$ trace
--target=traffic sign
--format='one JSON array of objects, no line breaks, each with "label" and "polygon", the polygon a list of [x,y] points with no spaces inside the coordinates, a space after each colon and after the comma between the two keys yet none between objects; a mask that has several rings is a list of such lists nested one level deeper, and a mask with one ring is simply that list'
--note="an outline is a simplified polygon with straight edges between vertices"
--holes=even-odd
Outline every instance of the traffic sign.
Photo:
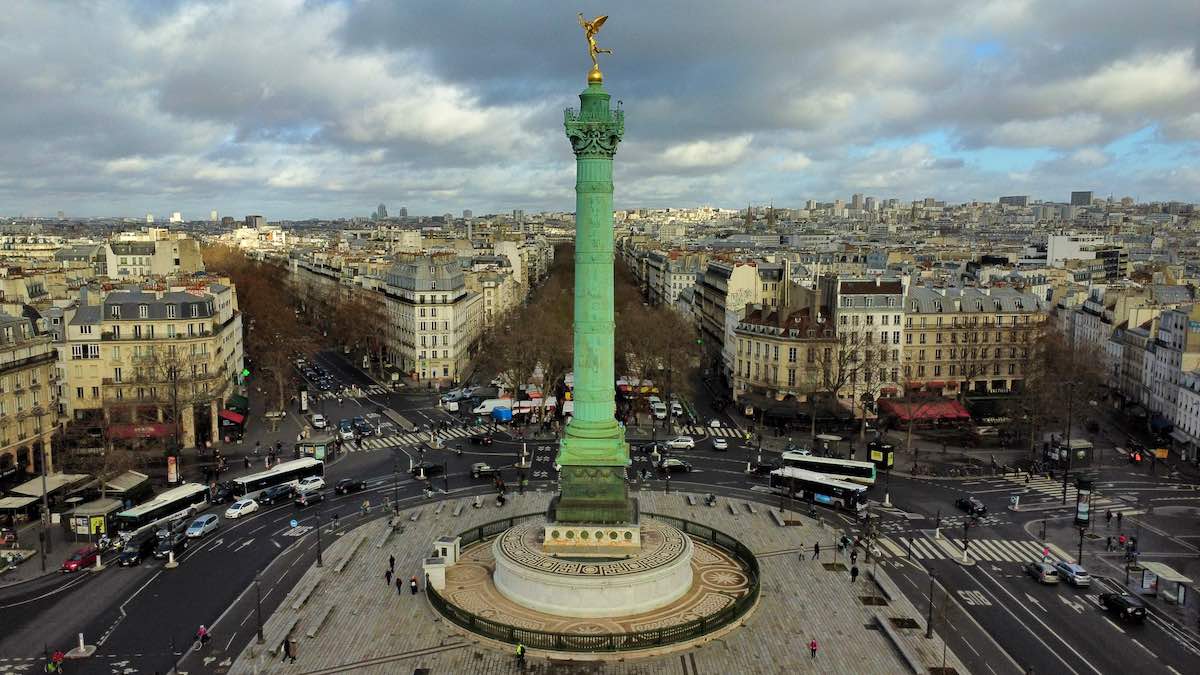
[{"label": "traffic sign", "polygon": [[291,519],[289,523],[290,527],[294,528],[298,526],[298,521],[295,519]]}]

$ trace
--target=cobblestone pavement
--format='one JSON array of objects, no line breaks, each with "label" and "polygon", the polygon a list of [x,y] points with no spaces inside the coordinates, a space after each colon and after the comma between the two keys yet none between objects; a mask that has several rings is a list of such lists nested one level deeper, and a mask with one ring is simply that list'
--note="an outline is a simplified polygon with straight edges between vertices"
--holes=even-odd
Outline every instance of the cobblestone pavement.
[{"label": "cobblestone pavement", "polygon": [[[688,651],[602,662],[571,661],[567,656],[530,652],[526,672],[621,675],[671,673],[699,675],[798,673],[900,673],[945,666],[967,672],[953,653],[944,654],[940,637],[924,638],[924,616],[899,593],[881,568],[873,578],[869,566],[853,584],[844,565],[834,562],[835,532],[802,515],[786,514],[791,526],[779,526],[766,505],[756,503],[752,514],[745,502],[722,499],[716,507],[705,507],[699,494],[693,507],[682,493],[643,492],[638,495],[642,511],[689,519],[735,536],[759,557],[762,578],[759,604],[740,626]],[[406,584],[412,575],[422,576],[421,565],[435,539],[508,517],[545,510],[550,496],[543,492],[513,497],[503,509],[484,498],[482,508],[473,508],[470,498],[423,505],[402,513],[404,531],[392,534],[385,518],[336,533],[337,542],[327,548],[324,568],[311,568],[265,625],[265,645],[249,644],[230,667],[214,666],[211,672],[253,673],[401,673],[427,668],[430,675],[446,673],[519,673],[511,647],[469,635],[441,618],[426,601],[423,587],[415,597]],[[281,662],[280,644],[289,633],[298,644],[297,662]],[[385,582],[389,554],[396,556],[396,574],[404,585],[399,589]],[[818,656],[810,658],[808,642],[818,640]],[[821,543],[822,559],[812,560],[812,546]]]}]

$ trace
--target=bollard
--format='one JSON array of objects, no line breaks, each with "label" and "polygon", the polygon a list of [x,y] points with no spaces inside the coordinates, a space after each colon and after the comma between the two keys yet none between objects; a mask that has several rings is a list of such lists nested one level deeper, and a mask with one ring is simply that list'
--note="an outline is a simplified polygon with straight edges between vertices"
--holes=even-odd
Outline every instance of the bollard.
[{"label": "bollard", "polygon": [[175,559],[174,555],[173,550],[168,552],[168,562],[163,566],[167,569],[173,569],[179,566]]},{"label": "bollard", "polygon": [[95,564],[93,568],[93,571],[97,572],[101,571],[105,568],[102,564],[102,554],[98,552],[96,557]]},{"label": "bollard", "polygon": [[940,539],[942,538],[940,532],[940,527],[935,529],[935,539]]},{"label": "bollard", "polygon": [[890,501],[890,492],[885,493],[885,498],[882,504],[884,507],[889,508],[893,505]]}]

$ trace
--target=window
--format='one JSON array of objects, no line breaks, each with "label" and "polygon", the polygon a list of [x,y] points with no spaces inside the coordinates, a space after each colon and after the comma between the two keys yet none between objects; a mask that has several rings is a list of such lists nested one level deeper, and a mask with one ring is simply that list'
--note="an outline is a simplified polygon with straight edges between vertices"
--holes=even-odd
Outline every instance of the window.
[{"label": "window", "polygon": [[1011,375],[1015,375],[1016,371],[1016,364],[1009,364],[1008,369],[1008,374]]},{"label": "window", "polygon": [[892,344],[900,344],[900,331],[893,331],[892,336]]},{"label": "window", "polygon": [[912,344],[912,334],[908,332],[905,336],[905,344],[910,345]]},{"label": "window", "polygon": [[121,318],[121,309],[119,305],[111,305],[110,308],[110,315],[112,318],[119,319]]},{"label": "window", "polygon": [[114,382],[118,383],[122,382],[122,368],[116,367],[114,370],[114,376],[113,378]]},{"label": "window", "polygon": [[887,315],[882,315],[881,318],[881,325],[885,325],[884,326],[888,325],[889,321],[889,316]]},{"label": "window", "polygon": [[933,375],[936,376],[940,376],[941,372],[941,366],[939,365],[934,365],[933,368]]},{"label": "window", "polygon": [[793,368],[788,368],[788,386],[792,387],[796,386],[796,370]]},{"label": "window", "polygon": [[939,332],[935,334],[935,342],[940,345],[943,341],[943,334]]},{"label": "window", "polygon": [[779,349],[778,345],[774,345],[773,348],[773,354],[772,358],[777,361],[779,358]]},{"label": "window", "polygon": [[134,325],[134,339],[138,339],[142,337],[142,327],[139,323],[138,325]]},{"label": "window", "polygon": [[191,317],[196,318],[200,316],[200,305],[195,303],[191,304]]},{"label": "window", "polygon": [[926,334],[922,332],[919,336],[919,343],[922,344],[926,344]]},{"label": "window", "polygon": [[924,377],[925,375],[925,366],[923,365],[919,365],[917,371],[918,377]]},{"label": "window", "polygon": [[76,396],[79,400],[80,399],[84,398],[84,391],[83,387],[76,387]]},{"label": "window", "polygon": [[176,326],[173,324],[168,324],[167,329],[167,338],[176,338]]},{"label": "window", "polygon": [[867,314],[866,317],[866,325],[874,325],[874,318],[875,318],[873,314]]},{"label": "window", "polygon": [[148,305],[144,304],[138,304],[138,317],[143,319],[148,318]]},{"label": "window", "polygon": [[92,398],[99,398],[100,396],[100,391],[99,387],[95,386],[91,387],[91,392]]},{"label": "window", "polygon": [[168,304],[166,307],[167,318],[176,318],[177,310],[177,306],[173,304]]},{"label": "window", "polygon": [[84,359],[84,345],[76,345],[72,345],[72,359]]},{"label": "window", "polygon": [[797,348],[791,346],[788,350],[788,361],[794,363],[797,359]]}]

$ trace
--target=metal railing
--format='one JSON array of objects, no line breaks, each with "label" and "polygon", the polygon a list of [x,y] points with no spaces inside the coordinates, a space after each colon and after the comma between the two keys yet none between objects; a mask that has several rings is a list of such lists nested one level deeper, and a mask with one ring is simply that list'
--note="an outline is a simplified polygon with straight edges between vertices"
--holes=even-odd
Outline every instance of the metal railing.
[{"label": "metal railing", "polygon": [[[721,547],[735,557],[744,567],[748,575],[749,592],[714,614],[684,623],[646,630],[606,634],[575,634],[536,630],[505,624],[476,615],[447,601],[431,587],[427,587],[427,594],[433,607],[448,620],[469,631],[496,640],[512,644],[522,644],[529,648],[568,652],[608,652],[646,649],[691,640],[733,623],[743,617],[756,602],[760,591],[760,577],[759,566],[753,553],[737,540],[715,529],[675,517],[647,513],[647,515],[673,526],[691,536]],[[539,512],[484,524],[460,534],[462,546],[494,537],[519,523],[546,516]]]}]

